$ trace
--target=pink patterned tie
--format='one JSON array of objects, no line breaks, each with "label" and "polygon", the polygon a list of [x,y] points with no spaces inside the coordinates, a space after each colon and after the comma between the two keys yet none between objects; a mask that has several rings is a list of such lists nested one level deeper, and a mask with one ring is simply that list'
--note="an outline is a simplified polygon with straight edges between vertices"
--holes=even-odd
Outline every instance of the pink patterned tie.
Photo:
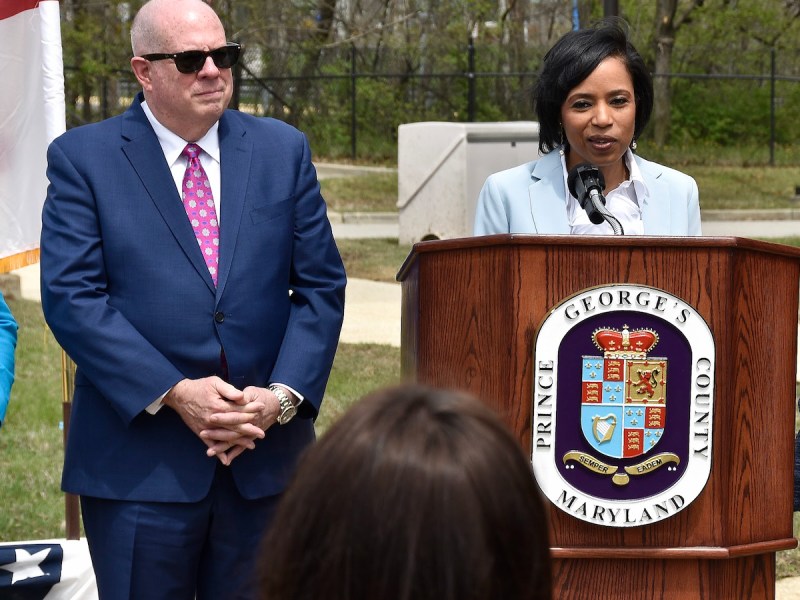
[{"label": "pink patterned tie", "polygon": [[195,144],[189,142],[182,153],[188,158],[187,168],[184,175],[182,189],[183,203],[214,284],[216,287],[219,258],[219,229],[216,210],[212,192],[206,173],[199,159],[201,148]]}]

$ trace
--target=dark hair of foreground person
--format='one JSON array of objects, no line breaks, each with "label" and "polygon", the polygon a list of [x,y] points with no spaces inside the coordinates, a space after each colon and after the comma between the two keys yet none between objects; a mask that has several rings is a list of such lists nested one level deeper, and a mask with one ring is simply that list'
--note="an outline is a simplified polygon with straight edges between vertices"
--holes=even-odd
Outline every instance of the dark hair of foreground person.
[{"label": "dark hair of foreground person", "polygon": [[550,567],[547,518],[540,493],[533,477],[530,462],[509,430],[489,408],[468,395],[418,386],[404,386],[377,391],[358,402],[304,455],[294,480],[284,497],[259,555],[262,598],[270,600],[466,600],[537,600],[550,598]]}]

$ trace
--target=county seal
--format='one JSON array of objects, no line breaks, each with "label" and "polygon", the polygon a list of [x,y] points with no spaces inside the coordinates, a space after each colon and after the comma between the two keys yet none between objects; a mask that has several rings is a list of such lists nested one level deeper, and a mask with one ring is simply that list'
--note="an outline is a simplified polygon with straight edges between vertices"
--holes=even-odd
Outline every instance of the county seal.
[{"label": "county seal", "polygon": [[592,288],[566,299],[552,309],[538,330],[534,351],[532,462],[535,476],[546,497],[560,509],[581,520],[604,526],[625,527],[648,525],[666,519],[688,506],[702,492],[710,474],[712,453],[715,354],[713,336],[703,317],[688,303],[658,288],[622,284]]}]

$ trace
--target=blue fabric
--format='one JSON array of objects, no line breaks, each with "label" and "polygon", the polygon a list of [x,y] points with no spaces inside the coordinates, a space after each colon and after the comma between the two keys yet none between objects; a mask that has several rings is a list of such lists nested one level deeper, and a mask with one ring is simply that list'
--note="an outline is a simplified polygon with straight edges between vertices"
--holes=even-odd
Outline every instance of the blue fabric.
[{"label": "blue fabric", "polygon": [[18,326],[2,294],[0,294],[0,427],[4,421],[6,412],[15,375],[15,354]]},{"label": "blue fabric", "polygon": [[[528,234],[570,234],[563,171],[559,152],[553,151],[538,160],[490,175],[479,194],[474,225],[474,235],[485,235],[511,233]],[[666,236],[690,236],[701,235],[701,227],[698,189],[695,181],[690,176],[634,155],[650,195],[641,207],[645,235]]]},{"label": "blue fabric", "polygon": [[255,567],[263,534],[271,521],[280,496],[251,500],[244,500],[237,490],[228,468],[218,465],[211,491],[207,497],[196,503],[156,503],[120,501],[81,497],[82,514],[100,597],[106,600],[151,600],[161,598],[172,600],[253,600],[260,595]]},{"label": "blue fabric", "polygon": [[142,109],[140,94],[124,115],[70,130],[52,142],[48,150],[48,192],[43,211],[41,247],[42,308],[57,340],[76,364],[75,388],[62,483],[65,492],[102,498],[157,502],[195,502],[207,496],[218,460],[205,455],[205,445],[170,408],[151,416],[144,409],[181,379],[221,375],[220,350],[224,349],[230,382],[238,388],[278,381],[304,394],[300,415],[285,426],[272,426],[254,450],[243,452],[229,468],[244,498],[270,497],[283,491],[300,453],[314,438],[313,419],[319,408],[336,349],[343,316],[345,273],[333,237],[305,135],[284,123],[227,110],[220,120],[221,184],[220,268],[217,288],[213,284],[158,141]]}]

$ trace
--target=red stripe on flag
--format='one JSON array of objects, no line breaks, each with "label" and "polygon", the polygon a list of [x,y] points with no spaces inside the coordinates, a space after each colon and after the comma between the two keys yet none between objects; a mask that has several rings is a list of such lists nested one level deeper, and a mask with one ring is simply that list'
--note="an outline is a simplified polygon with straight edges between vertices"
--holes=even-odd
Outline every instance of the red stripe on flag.
[{"label": "red stripe on flag", "polygon": [[27,10],[33,9],[39,4],[39,0],[3,0],[0,4],[0,20],[8,18]]}]

